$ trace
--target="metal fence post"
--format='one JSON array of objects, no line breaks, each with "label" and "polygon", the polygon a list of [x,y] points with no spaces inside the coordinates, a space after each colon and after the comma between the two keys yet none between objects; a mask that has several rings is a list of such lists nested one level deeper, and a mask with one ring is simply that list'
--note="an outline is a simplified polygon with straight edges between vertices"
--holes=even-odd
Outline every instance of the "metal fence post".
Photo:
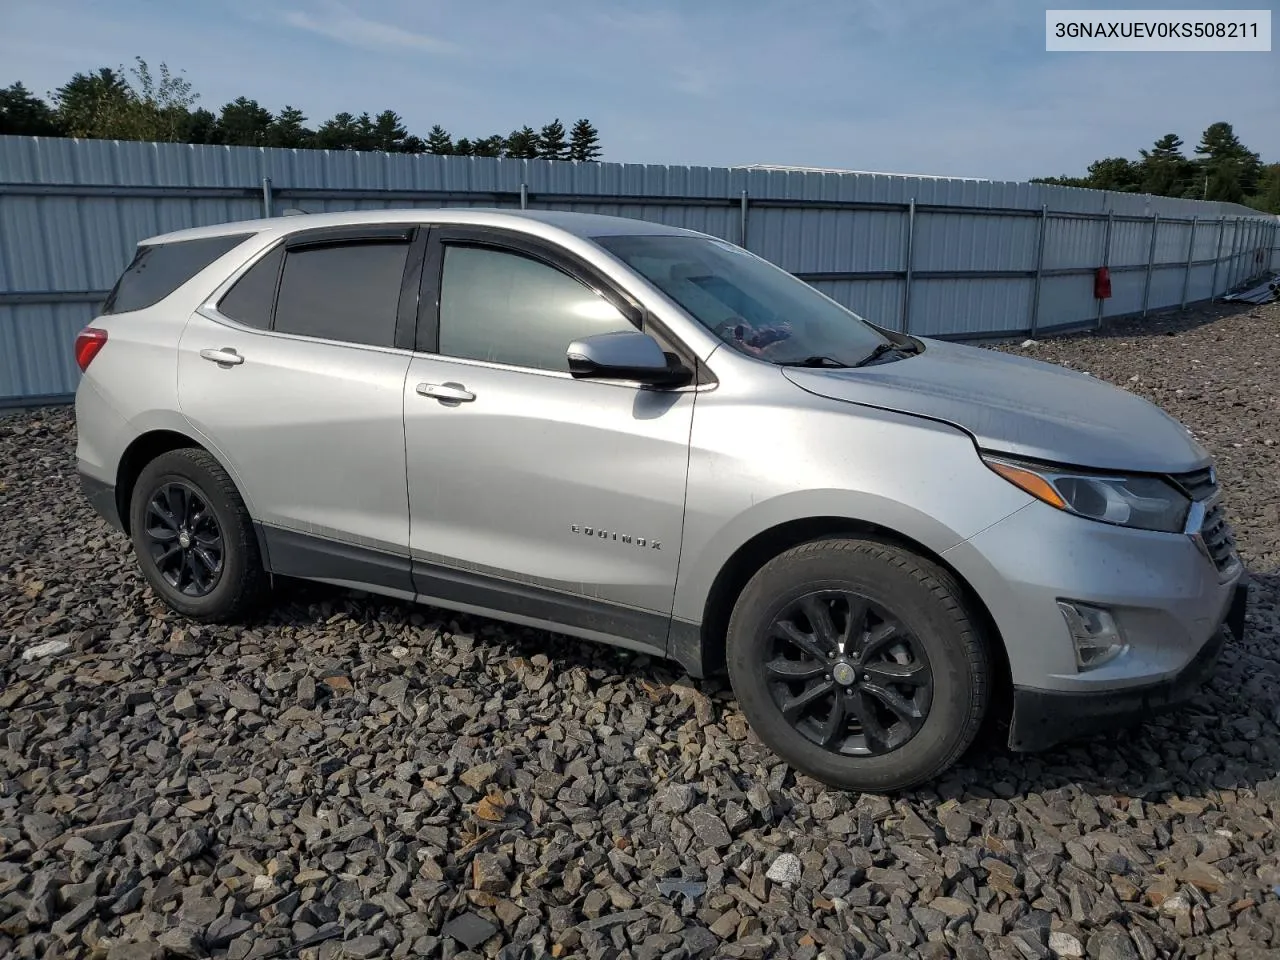
[{"label": "metal fence post", "polygon": [[748,191],[744,188],[741,192],[740,205],[740,246],[744,249],[749,249],[748,244],[748,210],[749,204]]},{"label": "metal fence post", "polygon": [[1188,249],[1184,275],[1184,279],[1180,309],[1184,310],[1186,306],[1193,259],[1195,237],[1198,224],[1198,215],[1192,219],[1188,245]]},{"label": "metal fence post", "polygon": [[1212,276],[1210,294],[1210,301],[1217,297],[1217,283],[1221,258],[1221,250],[1225,229],[1225,216],[1220,218],[1218,235],[1215,250],[1213,275]]},{"label": "metal fence post", "polygon": [[1252,279],[1252,250],[1253,242],[1254,224],[1251,220],[1246,226],[1242,260],[1243,271],[1242,282],[1247,282]]},{"label": "metal fence post", "polygon": [[1231,240],[1225,257],[1226,263],[1226,274],[1224,284],[1224,293],[1234,287],[1234,273],[1235,263],[1234,254],[1238,229],[1238,222],[1233,218]]},{"label": "metal fence post", "polygon": [[1233,227],[1229,273],[1229,288],[1233,288],[1239,283],[1239,249],[1241,226],[1239,218],[1233,220]]},{"label": "metal fence post", "polygon": [[1247,283],[1251,277],[1251,266],[1250,249],[1252,242],[1253,223],[1247,220],[1245,224],[1243,240],[1241,250],[1241,274],[1240,279],[1241,283]]},{"label": "metal fence post", "polygon": [[1259,276],[1260,272],[1257,256],[1260,247],[1261,241],[1262,224],[1260,220],[1254,222],[1254,226],[1251,232],[1250,257],[1249,261],[1252,265],[1251,270],[1251,278]]},{"label": "metal fence post", "polygon": [[913,274],[914,229],[915,225],[916,202],[914,196],[909,203],[907,214],[907,222],[905,260],[905,280],[902,313],[902,333],[908,333],[910,320],[910,305]]},{"label": "metal fence post", "polygon": [[[1109,267],[1109,261],[1112,231],[1114,219],[1114,209],[1108,210],[1104,239],[1104,247],[1102,259],[1102,267]],[[1105,304],[1105,300],[1099,297],[1096,320],[1096,326],[1101,327]]]},{"label": "metal fence post", "polygon": [[524,210],[527,209],[528,203],[528,188],[526,183],[521,183],[520,188],[520,209]]},{"label": "metal fence post", "polygon": [[1241,234],[1241,241],[1240,245],[1238,266],[1239,270],[1238,279],[1237,283],[1246,284],[1249,277],[1248,252],[1250,224],[1245,220]]},{"label": "metal fence post", "polygon": [[1158,212],[1153,215],[1147,268],[1144,286],[1142,313],[1143,318],[1147,315],[1148,311],[1150,290],[1153,272],[1155,255],[1160,218]]},{"label": "metal fence post", "polygon": [[272,182],[270,177],[262,177],[262,189],[264,213],[264,218],[271,218],[273,214]]},{"label": "metal fence post", "polygon": [[1250,262],[1252,266],[1251,278],[1259,277],[1264,271],[1262,266],[1257,259],[1258,254],[1261,250],[1263,229],[1263,225],[1261,220],[1256,220],[1254,224],[1250,255]]},{"label": "metal fence post", "polygon": [[1240,222],[1237,226],[1240,237],[1237,254],[1237,283],[1243,284],[1247,279],[1247,257],[1248,235],[1249,226],[1247,222]]},{"label": "metal fence post", "polygon": [[1046,236],[1047,212],[1047,204],[1041,204],[1040,219],[1032,304],[1029,331],[1029,336],[1033,338],[1037,331]]}]

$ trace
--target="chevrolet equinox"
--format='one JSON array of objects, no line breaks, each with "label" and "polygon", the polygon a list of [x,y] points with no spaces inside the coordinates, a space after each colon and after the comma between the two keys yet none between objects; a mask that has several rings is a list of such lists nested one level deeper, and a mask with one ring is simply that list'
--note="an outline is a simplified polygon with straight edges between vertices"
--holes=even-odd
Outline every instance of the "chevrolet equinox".
[{"label": "chevrolet equinox", "polygon": [[870,323],[767,260],[713,236],[631,219],[562,212],[419,208],[298,216],[181,230],[143,241],[94,322],[78,335],[77,458],[85,496],[129,538],[146,581],[173,610],[201,622],[242,617],[279,576],[315,580],[543,628],[674,660],[695,679],[724,670],[757,737],[795,769],[837,787],[886,793],[936,778],[964,753],[999,702],[1011,750],[1039,750],[1079,733],[1107,731],[1187,699],[1211,673],[1223,642],[1244,627],[1242,571],[1209,455],[1183,426],[1143,399],[1078,372],[997,352],[898,332]]}]

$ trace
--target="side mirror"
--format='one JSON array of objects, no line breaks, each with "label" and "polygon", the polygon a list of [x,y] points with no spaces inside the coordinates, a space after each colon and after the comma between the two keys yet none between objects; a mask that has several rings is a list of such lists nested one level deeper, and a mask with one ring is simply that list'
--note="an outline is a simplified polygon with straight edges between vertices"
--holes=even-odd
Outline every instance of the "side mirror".
[{"label": "side mirror", "polygon": [[624,330],[585,337],[571,343],[567,351],[569,369],[574,378],[589,379],[630,380],[658,386],[677,386],[689,382],[691,373],[681,365],[672,363],[656,340],[639,330]]}]

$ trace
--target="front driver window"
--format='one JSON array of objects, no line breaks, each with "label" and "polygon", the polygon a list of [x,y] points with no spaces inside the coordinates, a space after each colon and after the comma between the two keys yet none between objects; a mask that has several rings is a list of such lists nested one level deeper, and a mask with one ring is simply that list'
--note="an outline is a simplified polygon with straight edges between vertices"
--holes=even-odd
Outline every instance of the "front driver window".
[{"label": "front driver window", "polygon": [[566,351],[572,341],[586,336],[635,328],[615,307],[581,282],[554,268],[523,255],[481,247],[454,245],[445,247],[440,300],[439,352],[443,355],[548,370],[568,372]]}]

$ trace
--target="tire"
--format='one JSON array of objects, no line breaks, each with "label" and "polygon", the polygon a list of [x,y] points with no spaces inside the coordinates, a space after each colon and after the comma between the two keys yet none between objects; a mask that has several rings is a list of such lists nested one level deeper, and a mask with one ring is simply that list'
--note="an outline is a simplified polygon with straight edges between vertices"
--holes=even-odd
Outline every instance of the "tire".
[{"label": "tire", "polygon": [[[988,706],[992,675],[985,639],[965,609],[959,584],[941,567],[895,546],[868,540],[822,539],[791,548],[764,565],[747,584],[733,608],[727,634],[727,663],[732,686],[745,716],[761,741],[796,770],[836,788],[877,793],[895,792],[930,781],[953,765],[977,737]],[[845,640],[846,657],[819,659],[804,647],[829,655],[835,645],[813,642],[824,637]],[[852,610],[864,610],[849,636],[844,633]],[[841,718],[833,709],[842,693]]]},{"label": "tire", "polygon": [[[133,488],[130,506],[130,529],[135,555],[147,582],[168,606],[190,619],[208,623],[234,621],[255,606],[266,593],[268,582],[251,518],[230,476],[207,451],[190,447],[161,454],[143,468]],[[167,494],[159,506],[169,505],[174,508],[167,516],[186,532],[187,549],[179,542],[182,534],[157,511],[150,508],[163,491]],[[179,548],[183,558],[176,585],[172,579],[174,559],[166,559],[162,570],[161,556]],[[191,513],[178,517],[188,503],[192,505]]]}]

